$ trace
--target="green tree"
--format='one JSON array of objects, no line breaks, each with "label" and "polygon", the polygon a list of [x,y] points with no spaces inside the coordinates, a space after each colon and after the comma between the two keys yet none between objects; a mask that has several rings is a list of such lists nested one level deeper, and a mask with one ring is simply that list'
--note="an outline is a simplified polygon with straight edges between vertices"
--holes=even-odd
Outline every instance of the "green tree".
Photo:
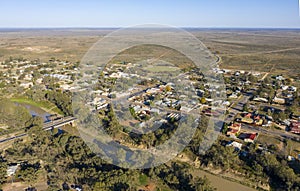
[{"label": "green tree", "polygon": [[216,188],[212,187],[210,183],[210,182],[206,176],[202,177],[204,178],[200,177],[195,178],[193,185],[193,188],[197,191],[216,191]]},{"label": "green tree", "polygon": [[7,163],[0,155],[0,190],[3,183],[4,184],[6,182],[7,176]]}]

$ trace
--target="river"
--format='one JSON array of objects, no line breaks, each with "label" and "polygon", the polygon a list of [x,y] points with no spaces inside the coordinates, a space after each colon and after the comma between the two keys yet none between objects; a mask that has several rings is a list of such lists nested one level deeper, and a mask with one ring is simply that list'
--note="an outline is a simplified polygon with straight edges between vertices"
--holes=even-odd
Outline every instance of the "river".
[{"label": "river", "polygon": [[51,114],[38,107],[28,104],[24,103],[18,103],[16,104],[24,107],[27,108],[31,115],[33,116],[37,116],[41,117],[44,121],[45,122],[50,121],[49,118],[51,115]]},{"label": "river", "polygon": [[[240,183],[230,181],[218,176],[214,175],[211,174],[199,169],[194,172],[198,176],[206,176],[210,181],[213,186],[219,191],[255,191],[255,189],[239,184]],[[38,107],[29,104],[21,103],[16,103],[19,105],[23,106],[28,109],[28,110],[32,116],[38,116],[43,118],[45,122],[49,121],[49,116],[50,118],[51,114]]]}]

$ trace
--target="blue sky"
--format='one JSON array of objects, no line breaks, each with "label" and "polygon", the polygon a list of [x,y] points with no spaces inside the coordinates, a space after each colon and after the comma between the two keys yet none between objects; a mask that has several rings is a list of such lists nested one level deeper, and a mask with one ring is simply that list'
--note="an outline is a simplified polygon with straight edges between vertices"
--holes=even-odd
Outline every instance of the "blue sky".
[{"label": "blue sky", "polygon": [[299,4],[299,0],[59,0],[0,0],[0,27],[100,27],[121,27],[152,23],[161,24],[165,24],[180,27],[249,27],[253,28],[257,27],[266,28],[300,28]]}]

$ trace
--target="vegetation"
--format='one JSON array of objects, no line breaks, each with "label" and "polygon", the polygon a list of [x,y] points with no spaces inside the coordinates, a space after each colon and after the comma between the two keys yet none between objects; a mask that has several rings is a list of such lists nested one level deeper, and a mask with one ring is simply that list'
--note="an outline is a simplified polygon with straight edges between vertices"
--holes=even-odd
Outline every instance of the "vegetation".
[{"label": "vegetation", "polygon": [[14,130],[20,130],[31,125],[30,122],[31,118],[32,118],[30,114],[27,109],[21,106],[19,106],[12,102],[6,99],[1,99],[0,102],[0,124],[5,124],[10,128]]},{"label": "vegetation", "polygon": [[30,185],[37,181],[43,171],[47,172],[48,190],[55,190],[62,189],[62,185],[80,185],[86,190],[136,190],[140,186],[145,186],[149,180],[156,182],[157,186],[167,185],[168,190],[172,190],[176,189],[181,190],[205,190],[207,191],[214,190],[206,179],[199,178],[195,179],[189,174],[189,166],[175,163],[170,164],[170,166],[164,165],[150,169],[144,170],[134,170],[122,169],[108,164],[95,155],[90,150],[80,138],[66,133],[61,134],[55,133],[45,132],[40,129],[36,129],[35,136],[31,136],[29,140],[25,142],[21,141],[15,141],[12,146],[3,153],[3,157],[9,162],[20,160],[27,160],[22,164],[16,176]]},{"label": "vegetation", "polygon": [[258,150],[255,145],[251,145],[248,152],[244,152],[244,154],[239,154],[234,148],[230,147],[224,147],[221,142],[220,144],[214,145],[205,155],[201,156],[201,161],[202,165],[208,166],[212,166],[214,168],[219,168],[225,171],[229,170],[234,172],[237,171],[242,174],[248,180],[255,182],[259,180],[264,185],[270,184],[271,188],[278,190],[298,190],[300,185],[300,181],[298,177],[295,173],[295,163],[293,167],[289,165],[285,158],[280,155],[274,154],[268,152],[262,153]]}]

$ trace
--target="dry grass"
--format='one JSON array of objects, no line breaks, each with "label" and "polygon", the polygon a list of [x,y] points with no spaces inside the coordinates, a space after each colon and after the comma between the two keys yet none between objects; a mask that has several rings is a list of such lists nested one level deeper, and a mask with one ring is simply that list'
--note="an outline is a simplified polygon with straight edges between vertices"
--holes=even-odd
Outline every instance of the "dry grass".
[{"label": "dry grass", "polygon": [[[239,69],[278,73],[288,74],[294,76],[299,76],[300,48],[300,32],[296,30],[233,30],[226,29],[222,30],[196,30],[190,31],[196,36],[213,52],[219,54],[222,58],[222,67],[232,69]],[[0,61],[11,57],[23,57],[29,59],[36,59],[47,60],[53,57],[63,60],[80,61],[88,49],[95,43],[102,38],[102,36],[110,32],[110,30],[86,30],[63,30],[40,30],[36,31],[30,30],[4,32],[0,30]],[[171,62],[179,59],[172,53],[163,48],[159,50],[139,49],[132,48],[129,52],[115,59],[122,61],[126,58],[126,54],[136,55],[139,56],[139,60],[151,57],[158,57],[160,56],[166,60]],[[179,60],[184,64],[190,61],[183,60]]]},{"label": "dry grass", "polygon": [[196,34],[211,50],[212,52],[216,52],[223,58],[222,67],[232,69],[240,69],[275,73],[280,74],[287,74],[295,76],[299,75],[300,47],[300,32],[296,30],[295,31],[291,30],[239,30],[225,31],[220,30],[216,31],[208,31]]}]

